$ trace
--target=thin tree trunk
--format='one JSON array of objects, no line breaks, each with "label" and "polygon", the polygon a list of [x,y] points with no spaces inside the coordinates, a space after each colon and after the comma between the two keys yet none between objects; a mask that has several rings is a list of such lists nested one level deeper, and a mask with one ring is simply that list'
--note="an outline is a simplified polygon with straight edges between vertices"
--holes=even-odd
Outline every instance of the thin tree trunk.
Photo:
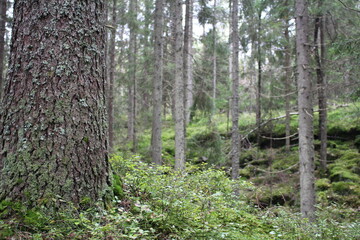
[{"label": "thin tree trunk", "polygon": [[161,165],[162,161],[162,141],[161,137],[162,133],[162,98],[163,92],[162,88],[163,82],[163,30],[164,16],[163,18],[164,0],[156,0],[155,19],[154,31],[155,37],[154,53],[155,55],[155,73],[153,81],[153,115],[152,130],[151,149],[152,159],[155,164]]},{"label": "thin tree trunk", "polygon": [[137,31],[136,21],[137,15],[137,0],[132,0],[129,7],[130,15],[130,28],[129,51],[129,75],[128,98],[128,140],[132,142],[132,151],[135,152],[136,150],[136,134],[135,130],[136,114],[136,90],[137,86],[136,71],[136,62],[137,46],[136,48],[137,35],[136,31]]},{"label": "thin tree trunk", "polygon": [[109,75],[108,98],[108,116],[109,138],[109,151],[113,153],[113,147],[114,135],[113,124],[114,126],[113,120],[114,112],[113,108],[114,102],[114,86],[115,64],[115,49],[116,27],[116,22],[117,16],[116,14],[117,0],[113,0],[112,19],[112,23],[113,27],[111,30],[111,34],[109,44]]},{"label": "thin tree trunk", "polygon": [[213,63],[213,67],[212,71],[213,75],[212,88],[212,115],[215,113],[216,109],[216,99],[217,81],[217,63],[216,46],[217,42],[216,44],[216,12],[217,2],[218,1],[214,0],[214,4],[213,9],[214,7],[213,25],[212,23],[213,31],[213,59],[212,57]]},{"label": "thin tree trunk", "polygon": [[257,85],[256,100],[256,125],[258,129],[257,132],[257,143],[260,148],[261,132],[261,106],[262,78],[262,66],[261,45],[261,11],[259,11],[258,19],[257,40],[257,51],[258,77]]},{"label": "thin tree trunk", "polygon": [[184,71],[185,93],[185,120],[187,125],[190,121],[191,108],[193,104],[193,70],[192,57],[193,35],[193,0],[186,0],[186,9],[185,20],[184,43]]},{"label": "thin tree trunk", "polygon": [[290,153],[290,136],[291,132],[290,123],[290,107],[291,75],[291,55],[289,29],[289,20],[288,11],[289,5],[288,0],[286,0],[285,3],[285,8],[287,12],[287,14],[285,22],[285,28],[284,35],[286,43],[285,44],[285,60],[284,64],[285,72],[285,110],[286,114],[285,123],[286,147],[286,152]]},{"label": "thin tree trunk", "polygon": [[0,101],[1,101],[3,94],[3,82],[4,82],[3,78],[4,74],[4,66],[5,46],[5,36],[6,14],[7,4],[7,0],[1,0],[0,3]]},{"label": "thin tree trunk", "polygon": [[313,133],[313,122],[312,87],[309,70],[310,69],[309,62],[308,24],[309,22],[307,2],[306,0],[296,0],[296,7],[295,11],[296,19],[296,37],[297,59],[298,83],[298,98],[299,120],[299,149],[300,171],[300,200],[302,216],[311,220],[314,220],[315,216],[315,192],[314,183],[315,179],[314,172],[314,156]]},{"label": "thin tree trunk", "polygon": [[[326,172],[327,166],[327,107],[326,88],[324,68],[325,56],[324,32],[323,19],[323,15],[319,14],[315,19],[314,38],[314,49],[316,65],[317,87],[318,96],[319,112],[319,132],[321,144],[320,151],[320,165],[322,173]],[[318,3],[318,8],[321,9],[323,1],[319,0]]]},{"label": "thin tree trunk", "polygon": [[232,112],[232,138],[231,136],[232,142],[231,153],[232,171],[231,175],[233,179],[237,179],[239,176],[239,168],[240,146],[240,137],[238,123],[239,125],[239,58],[239,49],[238,26],[238,0],[233,0],[232,17],[232,68],[232,108],[231,106]]},{"label": "thin tree trunk", "polygon": [[[229,44],[229,48],[231,51],[232,47],[232,26],[231,28],[232,24],[232,1],[229,1],[229,10],[230,14],[229,19],[229,26],[230,24],[229,31],[229,40],[228,38]],[[229,54],[228,65],[230,66],[228,67],[229,73],[229,79],[232,79],[232,54]],[[230,109],[229,110],[230,112]]]},{"label": "thin tree trunk", "polygon": [[14,6],[14,18],[8,76],[4,87],[3,109],[0,115],[0,162],[5,163],[0,168],[0,200],[20,201],[29,206],[44,204],[49,211],[69,206],[68,201],[73,202],[77,206],[84,200],[96,202],[106,198],[110,189],[110,169],[108,158],[106,103],[105,98],[107,81],[104,58],[105,46],[105,6],[103,0],[75,1],[71,2],[52,0],[43,1],[33,0],[16,0]]},{"label": "thin tree trunk", "polygon": [[174,0],[173,5],[174,12],[175,42],[175,47],[174,51],[175,55],[175,73],[174,96],[174,103],[175,109],[174,113],[175,119],[175,170],[185,170],[185,130],[184,107],[184,93],[183,70],[183,40],[182,17],[182,0]]}]

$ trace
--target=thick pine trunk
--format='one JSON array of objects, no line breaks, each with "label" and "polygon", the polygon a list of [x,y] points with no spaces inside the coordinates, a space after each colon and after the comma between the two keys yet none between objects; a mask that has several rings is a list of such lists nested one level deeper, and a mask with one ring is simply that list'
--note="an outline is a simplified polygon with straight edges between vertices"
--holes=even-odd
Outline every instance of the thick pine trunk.
[{"label": "thick pine trunk", "polygon": [[155,21],[154,29],[155,39],[154,53],[155,55],[155,73],[153,81],[153,115],[152,130],[151,149],[152,159],[154,163],[160,165],[162,158],[161,156],[162,152],[162,141],[161,137],[162,133],[162,100],[163,92],[162,88],[163,84],[163,33],[164,15],[163,17],[164,1],[162,0],[156,0]]},{"label": "thick pine trunk", "polygon": [[183,55],[184,61],[184,72],[185,94],[185,120],[187,125],[190,121],[191,108],[193,104],[193,71],[192,56],[193,36],[193,32],[192,34],[193,28],[193,0],[186,0],[186,10],[185,19],[184,42],[184,57]]},{"label": "thick pine trunk", "polygon": [[112,13],[112,23],[113,27],[111,30],[111,32],[109,44],[109,75],[108,94],[107,92],[108,98],[108,115],[109,137],[109,151],[111,152],[113,151],[114,143],[113,145],[114,139],[113,120],[114,112],[113,108],[114,102],[114,87],[115,65],[115,49],[116,27],[117,12],[116,14],[117,1],[113,0]]},{"label": "thick pine trunk", "polygon": [[104,53],[105,42],[104,19],[104,1],[99,0],[79,1],[55,1],[15,0],[13,31],[8,77],[5,86],[5,94],[2,102],[3,108],[0,121],[0,131],[1,139],[0,146],[1,178],[0,199],[21,201],[29,205],[35,205],[39,203],[51,203],[55,199],[61,199],[79,204],[82,200],[89,199],[96,201],[103,199],[110,184],[108,154],[108,140],[105,95],[106,87]]},{"label": "thick pine trunk", "polygon": [[183,70],[183,41],[182,18],[182,0],[175,0],[173,10],[174,8],[174,17],[175,37],[175,47],[174,51],[175,55],[175,74],[174,97],[174,106],[175,128],[175,170],[181,170],[185,169],[185,130],[184,107],[184,93]]},{"label": "thick pine trunk", "polygon": [[315,216],[315,192],[314,183],[315,179],[314,172],[314,156],[313,133],[313,122],[312,87],[309,70],[310,70],[309,59],[308,23],[308,9],[306,0],[296,0],[296,37],[297,59],[298,83],[298,99],[299,121],[299,149],[300,171],[300,196],[301,212],[304,217],[313,220]]},{"label": "thick pine trunk", "polygon": [[0,102],[3,95],[4,70],[4,66],[5,46],[5,34],[6,28],[5,30],[6,22],[6,14],[7,4],[7,0],[0,0]]},{"label": "thick pine trunk", "polygon": [[232,47],[233,45],[232,52],[232,104],[231,108],[232,112],[232,134],[231,138],[232,142],[231,152],[232,172],[232,178],[236,180],[239,176],[239,168],[240,146],[240,137],[238,124],[239,122],[239,58],[239,49],[238,26],[238,0],[233,0],[232,13]]}]

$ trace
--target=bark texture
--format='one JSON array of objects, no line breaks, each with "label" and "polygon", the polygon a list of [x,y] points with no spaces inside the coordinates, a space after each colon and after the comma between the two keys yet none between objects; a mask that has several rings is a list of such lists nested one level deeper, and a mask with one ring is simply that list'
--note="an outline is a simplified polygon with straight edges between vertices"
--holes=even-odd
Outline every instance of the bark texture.
[{"label": "bark texture", "polygon": [[162,133],[162,100],[163,92],[162,88],[163,84],[163,33],[164,15],[163,11],[164,7],[164,0],[156,0],[155,19],[154,31],[155,37],[155,44],[154,48],[155,60],[155,72],[153,82],[153,115],[152,130],[151,149],[152,159],[154,163],[160,165],[162,162],[162,141],[161,137]]},{"label": "bark texture", "polygon": [[190,121],[191,108],[193,104],[193,91],[194,86],[193,79],[193,68],[192,57],[193,35],[193,0],[186,0],[186,10],[185,19],[184,42],[184,72],[185,94],[185,120],[187,125]]},{"label": "bark texture", "polygon": [[113,151],[114,143],[114,132],[113,127],[114,123],[113,119],[114,113],[113,107],[114,103],[114,88],[115,66],[115,49],[116,27],[117,14],[116,10],[117,4],[117,0],[113,0],[112,7],[112,16],[111,14],[112,19],[111,20],[113,27],[111,31],[109,42],[109,76],[108,93],[107,91],[108,99],[107,103],[108,107],[108,121],[109,131],[108,129],[109,135],[109,151],[111,152]]},{"label": "bark texture", "polygon": [[97,201],[103,199],[110,184],[108,156],[107,127],[105,92],[106,86],[104,56],[105,39],[104,22],[104,1],[98,0],[81,1],[31,0],[16,0],[14,7],[14,18],[9,69],[5,87],[5,93],[2,103],[4,107],[1,113],[0,123],[1,177],[0,199],[16,200],[32,205],[60,198],[77,204],[86,199]]},{"label": "bark texture", "polygon": [[239,176],[239,168],[240,146],[240,137],[238,123],[239,125],[239,51],[238,20],[238,0],[233,0],[232,13],[232,58],[232,104],[231,108],[232,112],[232,134],[231,138],[232,142],[231,153],[232,171],[231,175],[233,179],[237,179]]},{"label": "bark texture", "polygon": [[298,82],[298,98],[299,120],[299,149],[300,171],[300,196],[301,212],[303,217],[313,220],[315,216],[315,192],[314,183],[315,179],[314,172],[314,156],[313,133],[313,120],[312,87],[309,70],[309,53],[308,30],[308,9],[306,0],[296,0],[295,12],[296,16],[296,36],[297,60]]},{"label": "bark texture", "polygon": [[185,136],[184,101],[184,93],[183,70],[183,41],[182,18],[182,0],[174,0],[173,4],[174,4],[174,19],[175,37],[174,35],[175,41],[175,47],[174,51],[175,55],[175,74],[174,97],[174,101],[175,133],[175,170],[181,170],[185,169]]},{"label": "bark texture", "polygon": [[7,4],[7,0],[0,0],[0,101],[3,95],[4,69],[4,65],[5,47],[5,34],[6,28],[5,30],[6,22],[6,14]]}]

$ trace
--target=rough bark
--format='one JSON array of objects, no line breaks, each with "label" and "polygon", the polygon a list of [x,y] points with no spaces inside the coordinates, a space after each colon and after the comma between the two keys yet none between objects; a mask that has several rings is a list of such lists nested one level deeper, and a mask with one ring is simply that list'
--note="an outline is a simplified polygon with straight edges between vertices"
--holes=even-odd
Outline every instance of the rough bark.
[{"label": "rough bark", "polygon": [[104,18],[104,1],[99,0],[79,1],[57,1],[17,0],[14,5],[14,17],[9,68],[4,90],[3,107],[0,119],[0,150],[1,174],[0,199],[16,200],[28,205],[34,205],[44,203],[61,205],[62,201],[54,203],[54,199],[71,201],[77,205],[83,200],[90,199],[97,202],[105,197],[110,184],[108,154],[106,106],[105,101],[105,90],[106,86],[104,54],[105,41]]},{"label": "rough bark", "polygon": [[171,4],[174,4],[174,17],[175,37],[175,47],[174,51],[175,57],[175,72],[174,95],[174,100],[175,134],[175,170],[185,170],[185,138],[184,131],[185,127],[184,110],[184,93],[183,70],[183,42],[182,19],[182,0],[176,0]]},{"label": "rough bark", "polygon": [[313,220],[315,216],[315,192],[314,183],[315,179],[314,172],[314,156],[313,133],[313,120],[312,87],[309,70],[309,52],[308,29],[308,9],[306,0],[296,0],[295,12],[296,18],[296,38],[297,60],[298,82],[298,98],[299,120],[299,149],[300,171],[300,196],[301,212],[303,217]]},{"label": "rough bark", "polygon": [[0,101],[1,99],[3,94],[4,70],[4,65],[5,47],[5,34],[6,18],[7,0],[0,0]]},{"label": "rough bark", "polygon": [[151,149],[152,159],[155,164],[160,165],[162,162],[162,156],[161,158],[162,150],[162,141],[161,137],[162,133],[162,98],[163,92],[162,88],[163,84],[163,33],[164,15],[163,11],[164,7],[164,0],[156,0],[155,19],[154,27],[155,41],[154,49],[155,65],[155,72],[153,82],[153,115],[152,130]]},{"label": "rough bark", "polygon": [[186,0],[185,26],[184,33],[184,72],[185,94],[185,120],[187,125],[190,121],[191,108],[193,104],[193,90],[194,86],[193,81],[193,70],[192,57],[193,35],[193,0]]},{"label": "rough bark", "polygon": [[232,131],[231,138],[232,142],[231,153],[232,171],[231,175],[233,179],[237,179],[239,176],[239,168],[240,146],[240,137],[238,124],[239,120],[239,58],[239,49],[238,26],[238,0],[233,0],[232,13],[232,74],[232,107],[231,105],[232,113]]},{"label": "rough bark", "polygon": [[128,140],[132,142],[132,151],[135,152],[136,150],[136,134],[135,130],[136,114],[136,90],[137,86],[136,71],[136,57],[137,49],[136,45],[137,37],[137,31],[136,20],[137,12],[136,14],[137,8],[137,0],[132,0],[129,7],[130,17],[130,21],[129,25],[130,29],[129,50],[129,72],[128,95]]},{"label": "rough bark", "polygon": [[290,129],[291,131],[290,122],[290,102],[291,80],[291,55],[289,29],[289,15],[288,11],[289,5],[288,0],[286,0],[285,3],[285,8],[287,12],[285,18],[285,26],[284,35],[286,43],[285,44],[285,60],[284,64],[285,72],[285,110],[286,114],[285,123],[285,128],[286,144],[285,148],[287,152],[290,152]]},{"label": "rough bark", "polygon": [[[320,153],[320,165],[322,173],[326,172],[327,166],[327,109],[326,86],[324,69],[325,55],[324,33],[323,18],[323,14],[318,14],[315,19],[314,38],[314,52],[316,64],[317,88],[318,95],[319,115],[319,137],[321,142]],[[322,6],[322,0],[318,0],[318,9],[320,10]]]},{"label": "rough bark", "polygon": [[117,4],[117,0],[113,0],[112,13],[112,21],[111,19],[112,24],[111,33],[109,41],[109,79],[108,90],[107,94],[108,98],[107,104],[108,106],[108,110],[109,142],[109,151],[111,152],[113,151],[114,143],[113,145],[114,139],[114,132],[113,127],[114,123],[113,120],[114,112],[113,108],[114,102],[114,87],[115,65],[115,49],[116,27],[117,14],[116,10]]}]

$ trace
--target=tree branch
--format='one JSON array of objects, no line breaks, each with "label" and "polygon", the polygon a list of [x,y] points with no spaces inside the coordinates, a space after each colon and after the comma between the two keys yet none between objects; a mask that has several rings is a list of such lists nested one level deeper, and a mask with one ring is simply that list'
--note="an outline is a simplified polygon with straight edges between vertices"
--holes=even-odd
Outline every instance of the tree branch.
[{"label": "tree branch", "polygon": [[360,13],[360,10],[353,8],[347,6],[342,0],[338,0],[346,9],[354,11],[358,13]]}]

